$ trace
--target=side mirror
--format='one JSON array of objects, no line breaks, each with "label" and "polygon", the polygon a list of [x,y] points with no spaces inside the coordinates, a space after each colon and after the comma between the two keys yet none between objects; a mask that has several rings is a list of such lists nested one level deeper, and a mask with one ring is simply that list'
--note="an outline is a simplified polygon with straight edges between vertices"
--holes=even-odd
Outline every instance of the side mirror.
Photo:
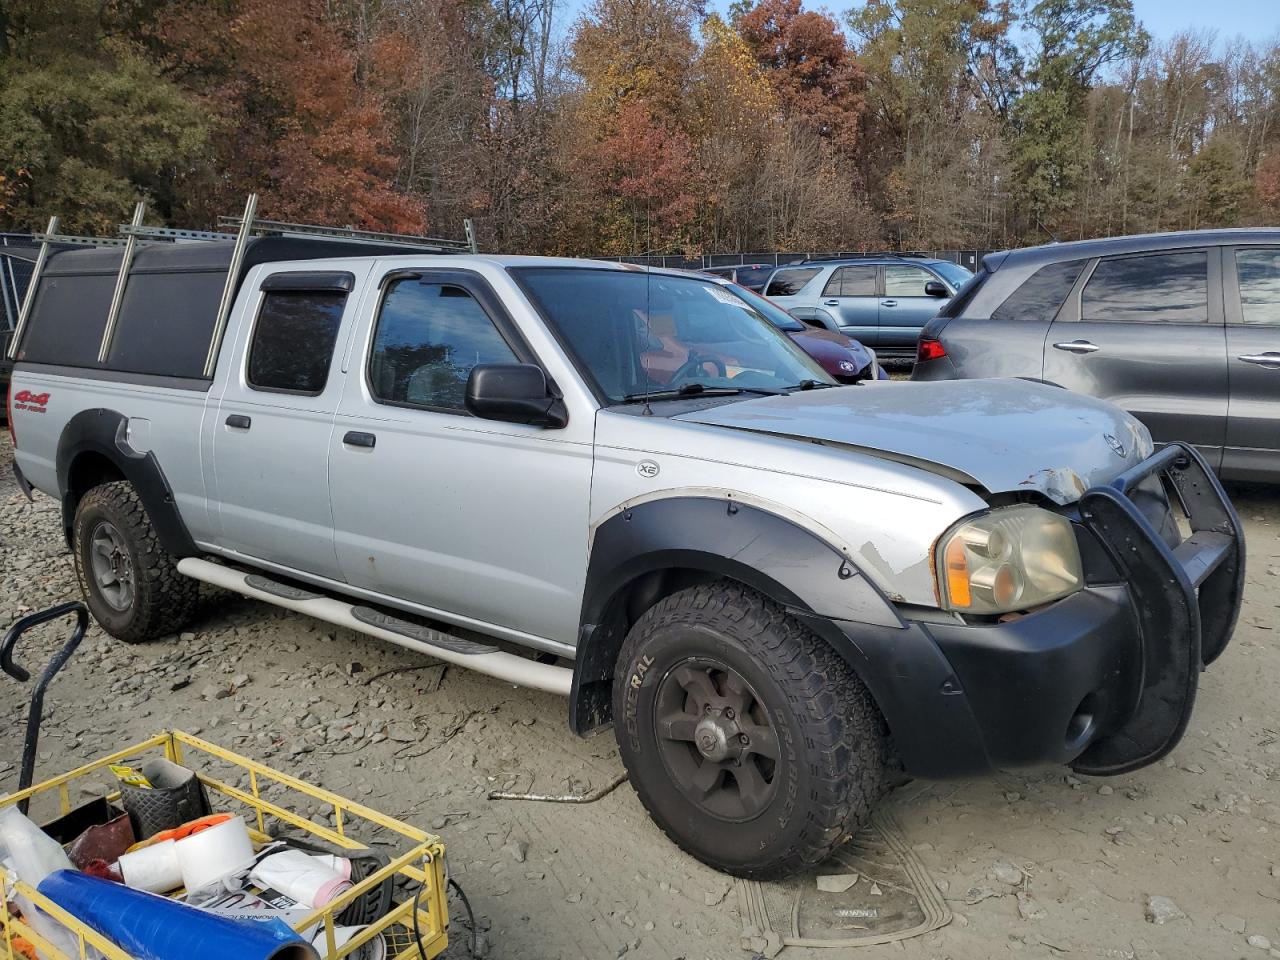
[{"label": "side mirror", "polygon": [[545,375],[540,367],[530,364],[479,364],[471,370],[466,384],[465,407],[474,416],[485,419],[555,428],[563,428],[568,422],[567,411],[562,400],[550,393]]},{"label": "side mirror", "polygon": [[942,282],[935,280],[926,281],[924,288],[925,295],[930,297],[943,298],[949,297],[950,293],[947,288]]}]

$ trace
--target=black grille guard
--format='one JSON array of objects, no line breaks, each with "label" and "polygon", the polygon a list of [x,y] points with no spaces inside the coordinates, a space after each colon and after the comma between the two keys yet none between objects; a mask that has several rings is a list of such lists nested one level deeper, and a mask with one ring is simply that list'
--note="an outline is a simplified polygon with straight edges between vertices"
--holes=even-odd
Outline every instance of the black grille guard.
[{"label": "black grille guard", "polygon": [[[1093,775],[1117,775],[1158,761],[1176,746],[1185,732],[1195,700],[1199,673],[1222,654],[1230,638],[1239,613],[1245,578],[1245,547],[1242,526],[1220,482],[1200,454],[1189,444],[1174,442],[1105,485],[1089,488],[1079,502],[1080,521],[1094,533],[1128,584],[1141,639],[1141,690],[1135,711],[1120,727],[1094,741],[1072,765],[1078,772]],[[1135,487],[1156,473],[1168,479],[1181,500],[1190,521],[1191,535],[1175,547],[1168,546],[1128,495]]]}]

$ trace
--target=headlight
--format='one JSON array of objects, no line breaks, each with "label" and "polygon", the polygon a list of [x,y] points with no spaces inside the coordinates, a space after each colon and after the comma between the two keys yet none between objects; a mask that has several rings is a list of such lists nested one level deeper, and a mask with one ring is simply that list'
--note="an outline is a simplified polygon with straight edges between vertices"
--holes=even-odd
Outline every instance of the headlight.
[{"label": "headlight", "polygon": [[1069,520],[1036,506],[1021,505],[997,509],[958,524],[938,541],[935,560],[940,601],[944,609],[977,614],[997,614],[1030,608],[1061,598],[1079,589],[1083,580],[1078,546]]}]

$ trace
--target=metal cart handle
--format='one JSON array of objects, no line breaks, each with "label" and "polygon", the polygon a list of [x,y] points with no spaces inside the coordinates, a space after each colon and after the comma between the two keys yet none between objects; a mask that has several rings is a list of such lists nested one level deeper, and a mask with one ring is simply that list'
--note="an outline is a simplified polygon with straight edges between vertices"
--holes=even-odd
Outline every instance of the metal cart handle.
[{"label": "metal cart handle", "polygon": [[[13,662],[13,651],[19,637],[35,626],[72,614],[76,615],[76,626],[61,650],[52,658],[37,683],[32,695],[25,734],[19,784],[19,791],[29,788],[32,783],[40,727],[42,720],[44,693],[49,684],[70,658],[82,640],[88,627],[88,610],[83,602],[71,601],[22,617],[11,626],[0,643],[0,669],[17,680],[25,682],[30,679],[29,671]],[[17,805],[24,815],[28,812],[29,800],[23,800]]]}]

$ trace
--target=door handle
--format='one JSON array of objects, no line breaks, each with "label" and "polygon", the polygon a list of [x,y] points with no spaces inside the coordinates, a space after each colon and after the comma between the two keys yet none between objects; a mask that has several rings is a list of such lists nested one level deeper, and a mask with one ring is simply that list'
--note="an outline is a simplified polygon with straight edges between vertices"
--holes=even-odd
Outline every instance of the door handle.
[{"label": "door handle", "polygon": [[225,421],[226,425],[233,428],[247,430],[251,427],[251,418],[245,415],[233,414],[227,417]]},{"label": "door handle", "polygon": [[898,305],[898,301],[891,299],[889,300],[882,300],[880,305],[886,307],[894,307]]},{"label": "door handle", "polygon": [[1053,348],[1077,354],[1086,354],[1098,351],[1100,348],[1095,344],[1086,340],[1077,340],[1073,341],[1053,343]]},{"label": "door handle", "polygon": [[835,307],[840,305],[838,300],[834,299],[830,299],[823,302],[825,306],[830,306]]},{"label": "door handle", "polygon": [[1261,366],[1270,369],[1280,369],[1280,352],[1264,352],[1266,353],[1247,355],[1240,355],[1237,359],[1244,362]]},{"label": "door handle", "polygon": [[376,436],[372,433],[356,431],[348,431],[343,438],[343,443],[350,446],[366,448],[374,448],[376,443]]}]

